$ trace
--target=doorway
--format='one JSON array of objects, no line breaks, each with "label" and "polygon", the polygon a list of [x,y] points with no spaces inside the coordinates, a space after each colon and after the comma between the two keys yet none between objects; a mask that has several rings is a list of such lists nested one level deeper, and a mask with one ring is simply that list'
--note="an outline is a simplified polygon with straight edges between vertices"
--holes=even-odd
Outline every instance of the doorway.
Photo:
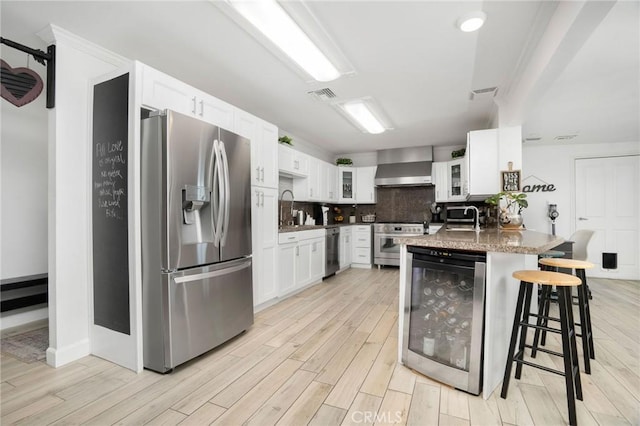
[{"label": "doorway", "polygon": [[[588,260],[597,266],[589,271],[589,275],[604,278],[631,279],[640,279],[639,255],[640,243],[640,192],[637,186],[640,179],[640,155],[604,157],[575,160],[575,192],[576,196],[575,229],[590,229],[596,232],[589,243]],[[607,253],[617,261],[617,268],[604,268],[603,261],[603,253]]]}]

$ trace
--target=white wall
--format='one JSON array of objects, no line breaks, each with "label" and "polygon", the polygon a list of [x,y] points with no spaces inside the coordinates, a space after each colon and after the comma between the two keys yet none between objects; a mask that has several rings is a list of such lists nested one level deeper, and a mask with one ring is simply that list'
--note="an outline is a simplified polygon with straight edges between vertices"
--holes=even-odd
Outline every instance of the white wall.
[{"label": "white wall", "polygon": [[[31,58],[28,67],[39,74],[45,86],[37,99],[30,103],[21,107],[16,107],[3,98],[0,102],[1,126],[1,189],[0,193],[1,207],[1,251],[0,278],[5,279],[47,273],[47,148],[46,68]],[[2,45],[2,57],[12,68],[27,67],[27,54]],[[41,42],[28,46],[46,51],[46,45]],[[12,34],[2,34],[10,40]]]},{"label": "white wall", "polygon": [[[45,87],[37,99],[21,107],[16,107],[3,98],[0,102],[1,131],[0,139],[0,279],[14,278],[40,274],[48,272],[47,233],[47,173],[48,161],[46,91],[46,67],[38,63],[31,57],[28,61],[26,54],[15,49],[2,45],[1,56],[12,68],[28,67],[37,73],[42,79]],[[0,329],[10,328],[48,317],[48,309],[39,305],[35,307],[3,312]],[[35,36],[31,38],[17,40],[33,48],[46,51],[46,45]],[[14,40],[12,33],[3,33],[3,37]]]},{"label": "white wall", "polygon": [[640,142],[619,142],[617,143],[550,145],[536,145],[525,143],[523,147],[523,185],[530,184],[539,184],[543,181],[554,185],[556,190],[552,192],[544,192],[528,193],[529,207],[523,211],[524,222],[528,230],[551,233],[551,222],[546,216],[549,203],[556,204],[560,215],[556,222],[556,234],[565,238],[569,237],[575,230],[575,160],[579,158],[588,158],[636,154],[640,153]]}]

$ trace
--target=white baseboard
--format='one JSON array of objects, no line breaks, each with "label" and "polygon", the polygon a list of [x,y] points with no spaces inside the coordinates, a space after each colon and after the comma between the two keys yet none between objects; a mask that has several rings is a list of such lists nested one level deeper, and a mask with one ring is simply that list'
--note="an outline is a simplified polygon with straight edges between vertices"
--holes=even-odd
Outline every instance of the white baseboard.
[{"label": "white baseboard", "polygon": [[370,269],[371,269],[373,265],[371,264],[362,264],[352,263],[350,268]]},{"label": "white baseboard", "polygon": [[13,313],[10,311],[3,313],[3,314],[0,320],[0,330],[3,330],[27,324],[33,322],[48,319],[48,308],[46,307],[36,309],[26,309]]},{"label": "white baseboard", "polygon": [[89,355],[91,354],[91,347],[89,339],[84,339],[80,341],[62,348],[57,348],[49,347],[46,352],[46,358],[47,364],[55,368],[59,367]]}]

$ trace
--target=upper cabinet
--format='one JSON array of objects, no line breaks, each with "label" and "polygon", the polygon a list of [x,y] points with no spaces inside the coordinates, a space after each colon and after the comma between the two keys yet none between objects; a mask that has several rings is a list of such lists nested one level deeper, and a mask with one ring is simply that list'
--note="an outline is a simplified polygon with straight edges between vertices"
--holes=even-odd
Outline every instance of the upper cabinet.
[{"label": "upper cabinet", "polygon": [[325,182],[323,199],[331,203],[336,203],[338,200],[338,167],[334,165],[329,163],[323,162]]},{"label": "upper cabinet", "polygon": [[434,162],[432,166],[432,172],[435,186],[436,188],[435,193],[436,202],[446,202],[465,201],[468,195],[467,164],[465,157],[445,162]]},{"label": "upper cabinet", "polygon": [[282,144],[278,144],[278,162],[280,174],[297,177],[308,177],[308,167],[309,157],[305,154],[291,148]]},{"label": "upper cabinet", "polygon": [[432,172],[433,182],[435,186],[435,202],[448,202],[448,180],[447,176],[448,172],[448,162],[434,162],[432,165]]},{"label": "upper cabinet", "polygon": [[293,190],[295,199],[302,201],[325,201],[324,197],[324,189],[326,186],[324,183],[326,170],[323,165],[325,163],[313,157],[307,157],[307,164],[308,174],[307,178],[297,179],[293,179]]},{"label": "upper cabinet", "polygon": [[190,86],[189,85],[159,71],[147,66],[143,66],[142,89],[142,104],[153,109],[171,109],[186,115],[190,115],[234,132],[234,113],[235,107],[227,103]]},{"label": "upper cabinet", "polygon": [[521,169],[522,159],[521,126],[482,130],[469,132],[467,139],[466,157],[468,158],[468,170],[469,196],[481,198],[500,192],[500,170],[507,170],[509,161],[513,163],[514,170]]},{"label": "upper cabinet", "polygon": [[377,166],[372,166],[368,167],[356,167],[355,199],[357,203],[364,204],[372,204],[376,202],[375,174],[376,174]]},{"label": "upper cabinet", "polygon": [[236,133],[251,140],[252,166],[252,185],[267,188],[278,188],[278,172],[277,168],[278,156],[277,145],[278,131],[277,127],[261,119],[241,110],[236,109],[234,119],[234,128]]},{"label": "upper cabinet", "polygon": [[338,167],[338,188],[339,192],[338,201],[340,203],[353,203],[356,201],[355,197],[356,181],[356,169],[352,167]]},{"label": "upper cabinet", "polygon": [[447,164],[448,172],[447,176],[448,178],[448,195],[449,201],[462,201],[466,200],[468,192],[467,167],[467,162],[465,157],[450,161]]}]

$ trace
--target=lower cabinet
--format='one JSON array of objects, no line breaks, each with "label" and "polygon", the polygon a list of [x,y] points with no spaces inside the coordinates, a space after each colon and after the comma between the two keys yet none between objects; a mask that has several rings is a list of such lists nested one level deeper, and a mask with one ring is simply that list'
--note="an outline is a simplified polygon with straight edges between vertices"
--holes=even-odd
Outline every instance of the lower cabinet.
[{"label": "lower cabinet", "polygon": [[278,245],[279,240],[277,226],[278,214],[277,210],[278,200],[277,189],[252,187],[252,235],[253,257],[253,291],[254,307],[277,297],[276,264]]},{"label": "lower cabinet", "polygon": [[357,267],[370,268],[372,264],[372,230],[371,225],[356,225],[351,227],[353,235],[352,252],[352,267]]},{"label": "lower cabinet", "polygon": [[278,263],[278,298],[303,288],[308,285],[322,280],[324,275],[325,255],[325,229],[283,233],[279,234]]},{"label": "lower cabinet", "polygon": [[345,226],[340,228],[339,248],[340,252],[339,266],[340,270],[347,268],[351,265],[352,261],[352,227],[348,226]]}]

